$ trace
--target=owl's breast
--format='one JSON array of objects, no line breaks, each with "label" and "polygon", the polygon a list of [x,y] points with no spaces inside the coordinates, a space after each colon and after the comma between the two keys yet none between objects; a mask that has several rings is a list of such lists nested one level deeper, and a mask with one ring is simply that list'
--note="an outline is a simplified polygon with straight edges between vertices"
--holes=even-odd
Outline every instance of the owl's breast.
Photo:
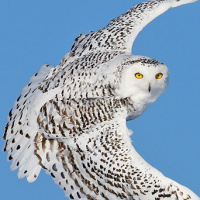
[{"label": "owl's breast", "polygon": [[142,114],[144,113],[144,112],[150,104],[151,102],[149,98],[147,97],[149,96],[145,96],[142,98],[136,98],[132,97],[128,98],[128,100],[125,106],[126,106],[127,114],[126,120],[128,120],[126,121],[132,120],[138,117]]}]

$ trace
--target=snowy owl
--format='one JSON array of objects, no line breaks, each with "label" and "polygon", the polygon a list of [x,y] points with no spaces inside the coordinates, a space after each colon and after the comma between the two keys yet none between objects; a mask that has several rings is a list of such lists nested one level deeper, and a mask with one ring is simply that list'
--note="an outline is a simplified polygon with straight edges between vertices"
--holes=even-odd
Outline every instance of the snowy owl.
[{"label": "snowy owl", "polygon": [[140,31],[152,20],[166,11],[170,8],[193,2],[193,0],[151,0],[135,6],[119,17],[114,19],[104,28],[86,35],[81,35],[77,38],[71,50],[55,68],[49,65],[43,65],[24,88],[9,114],[4,136],[5,143],[4,151],[8,151],[8,160],[12,161],[11,170],[19,169],[18,178],[26,177],[29,182],[35,181],[43,168],[64,191],[66,196],[70,199],[108,200],[113,199],[142,200],[148,200],[152,199],[159,200],[163,199],[196,200],[200,199],[190,190],[165,176],[142,159],[131,144],[130,133],[126,126],[126,121],[135,119],[141,115],[151,103],[155,101],[168,86],[168,69],[164,64],[148,57],[131,55],[133,42]]}]

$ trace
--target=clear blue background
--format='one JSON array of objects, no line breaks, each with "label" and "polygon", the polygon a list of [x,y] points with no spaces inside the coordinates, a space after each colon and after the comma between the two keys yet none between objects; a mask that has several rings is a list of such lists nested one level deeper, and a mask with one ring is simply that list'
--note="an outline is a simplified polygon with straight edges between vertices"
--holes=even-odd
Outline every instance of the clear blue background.
[{"label": "clear blue background", "polygon": [[[128,123],[128,125],[134,132],[132,138],[134,146],[144,159],[167,176],[188,187],[200,196],[200,82],[200,1],[196,3],[182,6],[170,10],[155,20],[146,27],[138,37],[134,44],[133,53],[139,55],[143,55],[151,57],[165,63],[170,68],[170,83],[168,89],[156,102],[152,104],[142,116],[135,120]],[[105,26],[111,19],[116,17],[123,13],[133,5],[140,3],[142,1],[122,0],[103,0],[99,1],[89,0],[75,0],[71,1],[65,0],[36,0],[32,1],[22,0],[2,0],[0,3],[0,80],[0,90],[1,94],[0,101],[1,108],[0,117],[0,129],[2,136],[4,131],[7,115],[22,88],[28,81],[31,75],[36,72],[42,64],[48,63],[54,66],[58,65],[63,56],[69,52],[75,37],[82,33],[86,33],[97,30]],[[11,163],[6,162],[6,153],[0,152],[0,199],[9,200],[32,200],[41,199],[56,200],[54,199],[62,200],[66,199],[63,192],[58,186],[54,184],[51,177],[42,172],[39,177],[34,183],[30,184],[24,179],[18,180],[17,175],[17,171],[11,172],[9,168]],[[0,141],[1,149],[4,141]]]}]

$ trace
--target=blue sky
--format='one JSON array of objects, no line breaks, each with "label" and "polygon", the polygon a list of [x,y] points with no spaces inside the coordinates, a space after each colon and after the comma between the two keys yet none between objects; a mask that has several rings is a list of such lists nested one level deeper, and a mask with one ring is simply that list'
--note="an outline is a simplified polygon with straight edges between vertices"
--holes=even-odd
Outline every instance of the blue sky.
[{"label": "blue sky", "polygon": [[[182,6],[170,10],[150,23],[140,34],[134,43],[133,54],[140,55],[144,55],[158,60],[166,64],[170,70],[170,83],[168,88],[164,94],[154,103],[150,106],[144,114],[137,119],[128,123],[128,127],[134,131],[132,138],[134,146],[144,159],[167,176],[188,187],[200,196],[200,82],[200,65],[199,61],[200,53],[200,26],[199,22],[200,18],[200,1],[196,3]],[[31,75],[36,72],[42,64],[48,63],[54,66],[58,65],[63,56],[69,52],[75,37],[82,33],[86,33],[97,30],[103,27],[112,19],[120,15],[132,6],[142,1],[120,0],[103,0],[99,1],[89,0],[86,1],[80,0],[69,1],[65,0],[37,0],[33,1],[21,0],[8,0],[0,2],[0,62],[1,70],[0,87],[1,97],[0,128],[2,136],[6,122],[7,115],[15,100],[19,95],[22,88],[28,81]],[[39,177],[34,183],[30,184],[24,179],[18,180],[17,175],[17,171],[11,172],[9,168],[11,163],[6,162],[6,153],[1,152],[0,155],[1,162],[0,169],[0,199],[9,200],[20,200],[24,199],[29,200],[42,199],[55,200],[53,199],[65,200],[64,193],[58,186],[54,184],[50,176],[42,172]],[[4,141],[0,141],[1,149]]]}]

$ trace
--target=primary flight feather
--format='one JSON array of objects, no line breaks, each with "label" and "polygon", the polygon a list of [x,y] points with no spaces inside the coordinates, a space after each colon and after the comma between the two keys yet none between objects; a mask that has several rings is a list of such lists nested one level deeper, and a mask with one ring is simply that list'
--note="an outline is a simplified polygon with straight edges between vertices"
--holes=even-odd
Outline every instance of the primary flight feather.
[{"label": "primary flight feather", "polygon": [[63,59],[60,65],[53,67],[49,65],[43,65],[24,88],[9,114],[4,136],[5,143],[4,151],[8,151],[8,160],[12,160],[11,170],[19,168],[18,177],[22,178],[26,176],[28,181],[32,182],[36,180],[42,168],[53,177],[54,181],[64,190],[66,197],[73,199],[103,199],[156,200],[166,199],[193,200],[199,200],[200,198],[187,188],[166,177],[141,158],[132,145],[129,137],[130,133],[126,126],[126,121],[135,119],[141,115],[151,103],[155,101],[167,87],[169,74],[166,66],[162,63],[148,57],[131,55],[132,45],[139,32],[152,20],[170,8],[193,2],[193,0],[152,0],[137,5],[119,17],[114,19],[104,28],[86,35],[81,35],[77,37],[71,51]]}]

